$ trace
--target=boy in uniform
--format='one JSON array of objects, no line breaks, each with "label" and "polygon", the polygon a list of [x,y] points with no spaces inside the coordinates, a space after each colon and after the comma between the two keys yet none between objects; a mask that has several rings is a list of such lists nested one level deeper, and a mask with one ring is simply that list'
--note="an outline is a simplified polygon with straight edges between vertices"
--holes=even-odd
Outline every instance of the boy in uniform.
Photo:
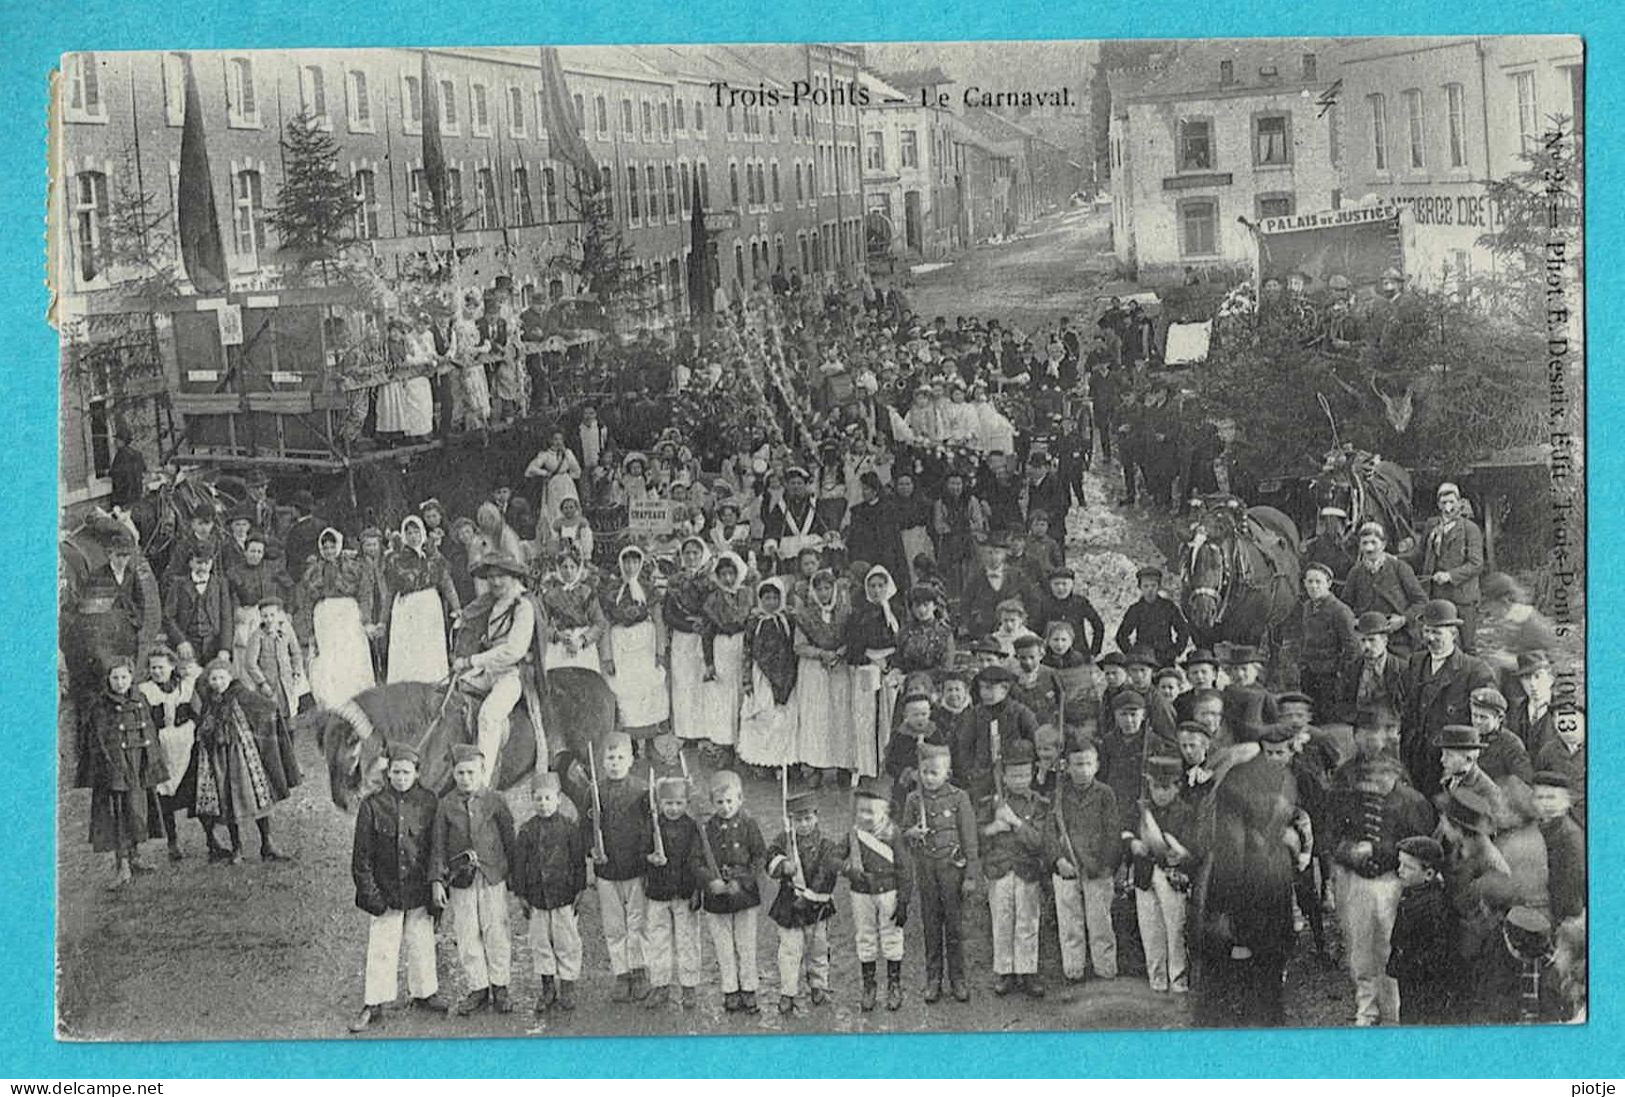
[{"label": "boy in uniform", "polygon": [[1151,990],[1161,992],[1186,993],[1189,989],[1185,935],[1186,906],[1190,883],[1187,866],[1195,863],[1196,811],[1178,795],[1184,768],[1178,758],[1157,756],[1146,761],[1148,799],[1135,803],[1136,829],[1130,847],[1137,916]]},{"label": "boy in uniform", "polygon": [[[633,756],[630,736],[617,730],[604,737],[603,772],[599,779],[597,799],[602,811],[596,822],[603,849],[592,850],[604,939],[617,985],[612,1001],[641,1001],[648,995],[649,985],[644,960],[644,876],[650,866],[648,856],[653,850],[653,819],[646,788],[629,780]],[[590,805],[588,826],[594,825]]]},{"label": "boy in uniform", "polygon": [[1052,835],[1053,885],[1063,971],[1068,982],[1082,982],[1090,959],[1097,977],[1110,980],[1117,975],[1116,942],[1111,920],[1114,875],[1120,853],[1119,820],[1116,797],[1111,787],[1097,780],[1099,768],[1098,746],[1088,740],[1071,745],[1066,754],[1067,768],[1053,795]]},{"label": "boy in uniform", "polygon": [[1058,677],[1052,670],[1041,663],[1046,641],[1035,635],[1028,635],[1016,640],[1013,670],[1016,678],[1011,687],[1011,697],[1031,710],[1039,724],[1058,724],[1062,687]]},{"label": "boy in uniform", "polygon": [[788,797],[786,809],[790,829],[777,837],[767,850],[767,873],[779,880],[778,891],[769,909],[769,918],[779,927],[778,962],[780,981],[780,1014],[794,1013],[805,963],[811,1005],[823,1005],[829,998],[830,951],[827,924],[834,915],[833,893],[846,861],[846,851],[820,832],[817,795],[809,791]]},{"label": "boy in uniform", "polygon": [[926,1003],[940,1000],[945,969],[954,1000],[967,1003],[970,996],[964,973],[961,902],[973,894],[980,871],[979,836],[971,800],[966,790],[949,784],[950,749],[928,744],[922,747],[918,788],[909,793],[903,814],[917,875],[926,952]]},{"label": "boy in uniform", "polygon": [[887,967],[886,1007],[892,1012],[902,1008],[901,974],[909,894],[913,883],[912,861],[900,830],[890,819],[890,803],[870,779],[861,780],[855,791],[856,815],[843,873],[849,882],[857,953],[862,981],[860,1009],[870,1013],[877,1005],[877,959],[884,957]]},{"label": "boy in uniform", "polygon": [[582,944],[575,905],[586,886],[588,843],[580,824],[560,813],[561,787],[558,773],[536,773],[531,786],[536,813],[518,831],[510,886],[519,899],[521,914],[527,919],[534,969],[540,983],[534,1011],[538,1018],[553,1007],[565,1011],[574,1010],[573,989],[581,974]]},{"label": "boy in uniform", "polygon": [[1443,878],[1444,852],[1438,841],[1428,835],[1402,838],[1397,847],[1397,878],[1402,889],[1393,922],[1385,973],[1397,986],[1399,1023],[1406,1025],[1446,1024],[1455,1020],[1452,1002],[1457,931],[1455,912],[1446,893]]},{"label": "boy in uniform", "polygon": [[424,840],[434,821],[438,804],[434,794],[417,783],[419,754],[411,744],[395,742],[386,746],[387,784],[364,799],[357,812],[351,868],[356,890],[355,904],[369,915],[363,1009],[350,1025],[350,1032],[360,1032],[382,1021],[385,1004],[394,1002],[398,992],[397,969],[404,937],[411,1008],[445,1014],[449,1006],[439,992],[435,958],[434,919],[428,908],[431,896],[427,873],[431,847]]},{"label": "boy in uniform", "polygon": [[660,779],[655,790],[661,848],[648,853],[650,868],[645,878],[646,907],[644,952],[651,985],[647,1006],[652,1010],[673,999],[671,993],[674,941],[677,973],[682,1008],[694,1008],[700,977],[701,953],[698,911],[704,861],[698,825],[688,812],[689,785],[681,776]]},{"label": "boy in uniform", "polygon": [[457,1016],[465,1016],[489,1007],[500,1013],[512,1012],[508,988],[511,959],[511,940],[508,921],[508,869],[515,836],[512,816],[502,795],[485,787],[483,756],[476,744],[460,743],[452,747],[454,788],[439,801],[432,826],[428,877],[435,907],[451,910],[460,960],[471,989],[454,1009]]},{"label": "boy in uniform", "polygon": [[921,746],[930,743],[947,744],[947,739],[941,729],[932,719],[933,706],[929,693],[917,691],[906,694],[900,706],[902,721],[887,742],[884,770],[891,781],[892,807],[899,815],[909,791],[917,785]]},{"label": "boy in uniform", "polygon": [[758,1012],[757,924],[760,899],[758,876],[766,860],[766,846],[756,821],[743,809],[742,785],[738,774],[722,770],[711,779],[714,812],[701,829],[703,908],[717,957],[726,1012]]},{"label": "boy in uniform", "polygon": [[1049,803],[1030,788],[1036,755],[1030,739],[1017,739],[1006,744],[1001,762],[1003,794],[990,796],[983,805],[981,833],[985,841],[984,872],[988,882],[997,995],[1006,995],[1018,987],[1033,999],[1045,996],[1037,971],[1041,886],[1049,826]]}]

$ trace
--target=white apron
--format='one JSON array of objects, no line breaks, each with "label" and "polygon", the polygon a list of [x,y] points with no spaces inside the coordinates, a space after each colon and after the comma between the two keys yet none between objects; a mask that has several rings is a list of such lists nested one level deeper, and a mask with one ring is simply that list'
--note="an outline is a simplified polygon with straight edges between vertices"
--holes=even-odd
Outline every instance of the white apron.
[{"label": "white apron", "polygon": [[613,626],[609,632],[609,643],[616,672],[609,680],[617,699],[617,705],[623,729],[648,728],[665,720],[669,714],[666,673],[656,662],[656,631],[653,621],[645,620],[630,626]]},{"label": "white apron", "polygon": [[789,700],[783,705],[775,704],[772,686],[760,667],[753,667],[753,692],[742,698],[737,752],[740,760],[751,765],[778,767],[796,762],[799,681]]},{"label": "white apron", "polygon": [[240,669],[246,666],[248,643],[255,629],[259,627],[261,619],[258,606],[239,606],[234,609],[232,651],[232,661]]},{"label": "white apron", "polygon": [[580,667],[601,674],[601,665],[596,643],[585,643],[584,639],[587,629],[570,630],[580,647],[576,653],[570,654],[562,642],[549,641],[545,651],[546,667],[549,671],[565,667]]},{"label": "white apron", "polygon": [[795,747],[793,760],[820,769],[853,768],[855,761],[852,737],[851,706],[852,676],[850,670],[843,661],[826,668],[821,659],[802,657],[799,662],[795,701],[797,710]]},{"label": "white apron", "polygon": [[353,597],[329,597],[319,601],[314,608],[313,617],[317,654],[311,661],[310,677],[313,696],[320,707],[330,709],[338,708],[375,683],[368,640],[362,625],[358,603]]},{"label": "white apron", "polygon": [[702,737],[718,745],[732,745],[737,741],[742,688],[743,650],[743,632],[730,635],[718,634],[714,639],[715,680],[701,683],[699,705]]},{"label": "white apron", "polygon": [[391,610],[387,669],[387,682],[439,683],[450,675],[443,606],[438,590],[427,588],[397,594]]},{"label": "white apron", "polygon": [[681,739],[703,739],[708,737],[701,700],[701,687],[704,671],[702,640],[699,633],[674,631],[671,635],[669,658],[671,691],[670,698],[670,709],[673,732]]}]

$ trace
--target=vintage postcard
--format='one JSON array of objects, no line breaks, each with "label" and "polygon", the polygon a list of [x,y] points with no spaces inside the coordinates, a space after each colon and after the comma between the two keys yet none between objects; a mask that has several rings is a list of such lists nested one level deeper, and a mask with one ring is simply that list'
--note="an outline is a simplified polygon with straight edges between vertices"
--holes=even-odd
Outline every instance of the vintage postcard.
[{"label": "vintage postcard", "polygon": [[58,1037],[78,1041],[1577,1023],[1586,1017],[1584,46],[1574,36],[341,49],[67,54],[53,79],[49,262],[61,354]]}]

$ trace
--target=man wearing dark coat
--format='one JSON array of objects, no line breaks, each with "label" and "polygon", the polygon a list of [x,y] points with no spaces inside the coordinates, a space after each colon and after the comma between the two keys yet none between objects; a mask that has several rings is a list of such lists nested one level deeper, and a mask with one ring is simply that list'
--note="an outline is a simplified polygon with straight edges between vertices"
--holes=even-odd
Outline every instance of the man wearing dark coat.
[{"label": "man wearing dark coat", "polygon": [[179,651],[184,646],[189,647],[198,664],[206,664],[217,654],[223,653],[229,656],[232,648],[235,606],[226,576],[215,574],[215,560],[202,551],[194,550],[190,556],[188,572],[170,578],[164,601],[164,626],[169,643]]},{"label": "man wearing dark coat", "polygon": [[127,424],[119,424],[115,432],[115,440],[119,447],[113,456],[108,473],[111,483],[110,506],[127,512],[144,498],[146,491],[147,466],[144,455],[133,443],[133,432]]},{"label": "man wearing dark coat", "polygon": [[1417,566],[1418,577],[1433,599],[1450,600],[1462,619],[1459,648],[1470,654],[1475,653],[1478,613],[1481,596],[1479,578],[1485,564],[1485,541],[1481,528],[1461,511],[1464,505],[1457,485],[1447,482],[1440,485],[1437,492],[1439,515],[1427,522],[1417,539],[1411,562]]},{"label": "man wearing dark coat", "polygon": [[1435,740],[1446,725],[1471,725],[1470,696],[1474,690],[1496,684],[1493,674],[1484,662],[1456,647],[1462,620],[1452,602],[1437,598],[1425,604],[1420,614],[1424,649],[1412,656],[1404,677],[1405,698],[1402,719],[1401,757],[1418,790],[1431,797],[1440,788],[1441,766]]}]

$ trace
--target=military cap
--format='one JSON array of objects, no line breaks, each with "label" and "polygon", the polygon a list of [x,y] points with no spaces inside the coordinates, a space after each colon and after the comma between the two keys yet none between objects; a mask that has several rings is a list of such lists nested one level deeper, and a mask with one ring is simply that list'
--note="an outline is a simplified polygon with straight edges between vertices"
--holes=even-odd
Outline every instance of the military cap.
[{"label": "military cap", "polygon": [[1163,577],[1163,572],[1161,568],[1154,566],[1147,565],[1136,570],[1135,577],[1137,582],[1142,581],[1147,578],[1152,578],[1161,581]]},{"label": "military cap", "polygon": [[787,811],[792,815],[802,815],[816,813],[819,809],[817,792],[809,790],[793,793],[787,799]]},{"label": "military cap", "polygon": [[1419,614],[1420,623],[1425,627],[1461,626],[1463,622],[1454,603],[1447,599],[1434,599],[1425,603]]},{"label": "military cap", "polygon": [[1031,764],[1036,761],[1036,750],[1030,741],[1018,738],[1011,741],[1004,748],[1001,761],[1003,766],[1008,767],[1026,764]]},{"label": "military cap", "polygon": [[1334,578],[1334,574],[1331,568],[1327,565],[1319,561],[1313,561],[1306,565],[1303,570],[1305,576],[1312,573],[1317,573],[1321,574],[1329,581]]},{"label": "military cap", "polygon": [[1007,668],[1001,665],[995,665],[981,669],[976,676],[976,685],[1007,684],[1015,682],[1015,675]]},{"label": "military cap", "polygon": [[1124,657],[1121,652],[1107,652],[1097,661],[1097,665],[1104,669],[1110,667],[1125,667],[1125,662]]},{"label": "military cap", "polygon": [[1534,908],[1524,905],[1518,905],[1511,908],[1506,917],[1506,923],[1508,927],[1534,937],[1544,937],[1551,932],[1551,922],[1547,915]]},{"label": "military cap", "polygon": [[1184,768],[1180,758],[1159,755],[1149,758],[1146,763],[1146,776],[1151,782],[1161,784],[1176,782],[1183,776]]},{"label": "military cap", "polygon": [[1076,576],[1075,570],[1067,566],[1061,566],[1050,571],[1046,577],[1046,581],[1051,581],[1059,579],[1075,580]]},{"label": "military cap", "polygon": [[1214,654],[1207,649],[1196,648],[1183,661],[1180,665],[1188,670],[1197,665],[1207,665],[1217,667],[1218,661]]},{"label": "military cap", "polygon": [[409,761],[415,764],[420,761],[420,752],[414,744],[405,741],[397,740],[387,744],[384,753],[388,761],[392,763],[398,761]]},{"label": "military cap", "polygon": [[927,742],[922,742],[918,747],[919,758],[922,763],[931,759],[940,759],[946,761],[951,759],[951,749],[946,745]]},{"label": "military cap", "polygon": [[1230,645],[1225,656],[1225,666],[1239,666],[1263,661],[1256,647],[1249,645]]},{"label": "military cap", "polygon": [[1537,787],[1551,787],[1572,790],[1572,782],[1568,775],[1555,770],[1543,770],[1533,774],[1533,785]]},{"label": "military cap", "polygon": [[1368,611],[1360,614],[1356,620],[1355,627],[1358,634],[1367,636],[1393,633],[1403,626],[1403,618],[1396,618],[1378,611]]},{"label": "military cap", "polygon": [[1403,839],[1397,845],[1398,852],[1415,858],[1428,868],[1440,870],[1444,861],[1444,851],[1439,842],[1430,836],[1414,835]]},{"label": "military cap", "polygon": [[1142,710],[1146,707],[1144,699],[1136,690],[1122,690],[1115,695],[1112,703],[1113,711]]},{"label": "military cap", "polygon": [[1500,691],[1490,686],[1486,686],[1473,690],[1470,694],[1470,705],[1476,707],[1494,711],[1504,716],[1508,709],[1508,701]]},{"label": "military cap", "polygon": [[1491,806],[1483,796],[1473,790],[1457,786],[1451,789],[1444,805],[1444,816],[1460,828],[1474,833],[1487,834],[1491,832]]},{"label": "military cap", "polygon": [[1292,703],[1299,703],[1313,706],[1313,699],[1308,695],[1300,691],[1288,691],[1280,694],[1275,698],[1277,705]]},{"label": "military cap", "polygon": [[990,637],[985,637],[975,640],[970,647],[970,651],[977,654],[988,654],[1003,655],[1004,651],[998,641]]},{"label": "military cap", "polygon": [[1024,650],[1037,647],[1041,647],[1045,644],[1043,638],[1032,634],[1021,636],[1014,641],[1013,646],[1016,651]]},{"label": "military cap", "polygon": [[1125,667],[1142,666],[1154,669],[1158,665],[1155,655],[1146,649],[1139,647],[1134,647],[1124,657],[1124,663]]},{"label": "military cap", "polygon": [[1164,679],[1170,677],[1183,684],[1184,679],[1182,673],[1178,668],[1171,666],[1158,668],[1153,675],[1153,680],[1159,682]]},{"label": "military cap", "polygon": [[1485,745],[1477,729],[1469,725],[1452,724],[1443,726],[1433,739],[1433,747],[1440,749],[1471,750],[1481,750]]},{"label": "military cap", "polygon": [[1285,724],[1274,723],[1264,725],[1259,729],[1258,741],[1262,743],[1277,744],[1291,741],[1297,733]]},{"label": "military cap", "polygon": [[1180,732],[1189,732],[1211,738],[1212,732],[1205,724],[1196,721],[1187,720],[1179,722],[1177,730]]},{"label": "military cap", "polygon": [[481,761],[483,757],[477,745],[470,743],[459,743],[453,745],[451,753],[454,765],[464,763]]}]

